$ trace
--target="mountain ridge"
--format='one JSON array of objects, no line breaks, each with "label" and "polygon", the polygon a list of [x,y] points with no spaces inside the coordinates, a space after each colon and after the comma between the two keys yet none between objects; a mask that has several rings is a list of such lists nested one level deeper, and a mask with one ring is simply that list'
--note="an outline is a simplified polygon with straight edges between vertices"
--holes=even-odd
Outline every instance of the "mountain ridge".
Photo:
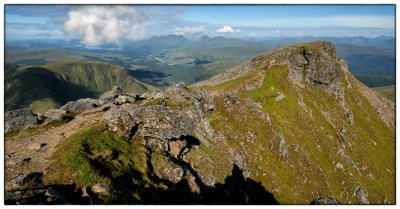
[{"label": "mountain ridge", "polygon": [[[102,62],[94,61],[72,61],[68,62],[51,63],[37,67],[29,67],[7,72],[5,85],[6,103],[6,110],[9,110],[28,106],[40,112],[43,112],[50,108],[60,106],[69,101],[87,97],[96,97],[112,88],[112,86],[119,85],[123,87],[127,92],[141,94],[148,91],[152,91],[156,90],[155,88],[143,83],[128,75],[121,67]],[[48,107],[44,109],[36,106],[44,106]]]},{"label": "mountain ridge", "polygon": [[[394,104],[358,82],[348,71],[346,63],[336,53],[331,42],[322,41],[292,45],[276,49],[204,82],[190,86],[181,83],[159,94],[148,95],[130,100],[130,95],[123,95],[117,88],[102,98],[110,98],[105,103],[100,100],[90,101],[99,105],[85,110],[76,117],[97,115],[94,119],[98,125],[89,127],[83,131],[68,133],[69,138],[63,138],[61,133],[57,133],[60,140],[57,150],[52,148],[52,161],[38,169],[29,171],[43,173],[40,179],[47,190],[54,189],[61,193],[57,186],[66,184],[76,188],[75,193],[58,195],[73,204],[90,199],[91,203],[140,204],[306,204],[328,197],[336,200],[327,202],[347,204],[395,204]],[[48,139],[21,133],[6,140],[7,165],[13,167],[11,162],[19,157],[29,157],[31,153],[19,149],[18,143],[28,143],[48,144]],[[15,185],[18,189],[25,184],[15,184],[11,169],[6,176],[7,181],[6,192]],[[33,158],[31,162],[13,168],[25,169],[37,162]],[[74,201],[67,198],[74,195],[86,197]],[[10,202],[21,200],[15,193]],[[46,149],[40,149],[39,153],[48,154]],[[31,201],[42,201],[39,193],[37,198]]]}]

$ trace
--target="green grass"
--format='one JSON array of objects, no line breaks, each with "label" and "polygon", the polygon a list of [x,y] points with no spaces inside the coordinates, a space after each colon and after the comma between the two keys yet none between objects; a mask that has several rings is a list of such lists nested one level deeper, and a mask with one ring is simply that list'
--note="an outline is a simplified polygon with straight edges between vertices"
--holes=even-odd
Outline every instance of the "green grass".
[{"label": "green grass", "polygon": [[371,89],[393,102],[395,102],[395,91],[396,89],[394,85],[390,86],[386,86],[373,88]]},{"label": "green grass", "polygon": [[211,86],[208,86],[202,87],[206,90],[211,90],[209,91],[218,90],[231,90],[236,86],[239,84],[242,86],[244,84],[250,84],[255,82],[253,81],[260,80],[261,78],[261,74],[260,76],[259,72],[255,71],[255,72],[250,73],[238,78],[230,80],[226,82],[219,84]]},{"label": "green grass", "polygon": [[[105,126],[102,124],[87,129],[79,133],[77,133],[66,139],[64,143],[59,146],[53,157],[53,165],[49,175],[46,175],[46,182],[50,184],[53,183],[65,183],[71,181],[71,180],[76,183],[77,187],[83,188],[87,186],[91,186],[96,183],[105,183],[110,184],[112,180],[129,172],[132,166],[139,162],[133,158],[140,156],[135,156],[135,152],[136,148],[128,141],[121,136],[116,136],[108,131]],[[105,163],[100,167],[96,167],[94,163],[97,159],[102,159]]]},{"label": "green grass", "polygon": [[[260,118],[259,114],[253,110],[235,105],[229,113],[224,106],[224,101],[220,98],[215,99],[216,111],[209,118],[211,124],[215,131],[223,133],[230,147],[247,154],[243,155],[254,180],[260,181],[267,190],[273,193],[279,202],[285,204],[307,204],[319,195],[331,196],[344,203],[350,200],[357,203],[357,199],[351,196],[355,185],[354,181],[367,191],[371,202],[377,203],[386,199],[394,203],[394,131],[384,123],[363,96],[345,86],[346,94],[346,102],[350,105],[354,115],[354,127],[349,123],[334,96],[330,96],[317,87],[307,84],[305,88],[298,87],[287,81],[287,74],[288,70],[286,66],[276,66],[266,71],[266,76],[261,87],[252,92],[239,92],[243,106],[245,99],[250,97],[256,102],[261,103],[262,111],[270,116],[271,126]],[[251,76],[248,75],[213,87],[207,90],[225,90],[240,89]],[[279,144],[281,136],[285,138],[289,155],[286,159],[280,159],[279,154]],[[345,128],[347,132],[344,145],[338,141],[338,128]],[[345,153],[351,160],[337,154],[341,146],[345,147]],[[248,133],[255,135],[257,139],[256,143],[248,142]],[[286,97],[278,102],[274,100],[278,92],[283,93]],[[300,94],[307,108],[307,112],[299,105]],[[334,166],[339,162],[344,165],[345,170],[340,170]],[[360,172],[353,166],[353,162],[365,171]],[[357,106],[356,98],[362,101],[362,107]],[[371,139],[380,145],[374,146]],[[344,195],[346,191],[350,193],[348,197]],[[365,176],[371,174],[375,179]]]},{"label": "green grass", "polygon": [[56,108],[58,106],[52,99],[46,98],[45,99],[37,100],[32,102],[29,106],[29,108],[33,111],[31,112],[38,113],[43,113],[50,109]]}]

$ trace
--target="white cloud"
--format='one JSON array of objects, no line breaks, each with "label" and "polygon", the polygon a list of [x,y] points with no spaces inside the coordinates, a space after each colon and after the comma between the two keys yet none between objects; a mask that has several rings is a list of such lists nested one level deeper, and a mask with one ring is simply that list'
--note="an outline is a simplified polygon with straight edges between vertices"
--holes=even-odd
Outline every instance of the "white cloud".
[{"label": "white cloud", "polygon": [[239,30],[235,30],[230,26],[224,26],[216,30],[218,33],[233,33],[242,32]]},{"label": "white cloud", "polygon": [[121,44],[122,39],[127,39],[134,40],[143,38],[144,34],[144,26],[142,25],[143,15],[139,10],[131,6],[80,6],[78,7],[72,7],[64,24],[64,30],[67,37],[70,38],[77,36],[80,38],[82,43],[86,46],[99,46],[106,43]]},{"label": "white cloud", "polygon": [[184,27],[175,27],[173,31],[172,30],[173,34],[178,35],[195,35],[207,33],[207,29],[203,26],[199,26],[191,27],[186,26]]}]

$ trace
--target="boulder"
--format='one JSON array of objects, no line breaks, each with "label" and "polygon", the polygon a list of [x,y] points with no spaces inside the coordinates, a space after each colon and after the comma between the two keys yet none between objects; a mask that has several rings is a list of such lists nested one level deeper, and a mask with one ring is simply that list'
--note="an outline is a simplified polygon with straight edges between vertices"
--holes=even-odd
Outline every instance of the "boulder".
[{"label": "boulder", "polygon": [[98,183],[94,185],[93,184],[92,189],[91,187],[93,193],[101,195],[110,195],[110,190],[109,186],[103,183]]},{"label": "boulder", "polygon": [[121,94],[123,93],[123,91],[121,87],[119,86],[114,86],[111,91],[106,92],[101,95],[99,99],[100,100],[110,102],[108,101],[112,101],[116,98]]},{"label": "boulder", "polygon": [[336,168],[339,169],[343,170],[344,168],[343,164],[342,164],[338,162],[336,165]]},{"label": "boulder", "polygon": [[39,151],[42,147],[43,145],[39,143],[32,143],[28,145],[27,145],[26,149],[31,150]]},{"label": "boulder", "polygon": [[66,115],[66,110],[62,109],[51,109],[47,111],[41,116],[45,119],[44,120],[43,125],[47,125],[54,122],[58,122],[63,120],[65,115]]},{"label": "boulder", "polygon": [[124,95],[120,95],[114,100],[117,105],[121,105],[125,103],[134,103],[136,100],[136,96],[125,94]]},{"label": "boulder", "polygon": [[5,115],[5,133],[9,132],[10,131],[22,128],[33,125],[37,125],[38,119],[37,121],[37,117],[30,109],[26,108],[22,108],[24,109],[19,109],[6,112]]},{"label": "boulder", "polygon": [[276,96],[275,99],[277,101],[279,101],[285,98],[284,94],[279,92]]},{"label": "boulder", "polygon": [[87,110],[92,109],[98,106],[98,104],[97,106],[98,100],[96,99],[87,98],[83,99],[80,99],[76,101],[71,101],[66,104],[59,109],[64,110],[67,112],[76,113],[81,113]]},{"label": "boulder", "polygon": [[367,193],[359,186],[356,186],[354,192],[358,199],[359,199],[361,205],[362,204],[370,204],[370,202],[369,202]]},{"label": "boulder", "polygon": [[318,198],[314,200],[309,204],[314,205],[338,205],[342,204],[337,200],[329,197],[322,196],[318,196],[320,197],[316,197]]}]

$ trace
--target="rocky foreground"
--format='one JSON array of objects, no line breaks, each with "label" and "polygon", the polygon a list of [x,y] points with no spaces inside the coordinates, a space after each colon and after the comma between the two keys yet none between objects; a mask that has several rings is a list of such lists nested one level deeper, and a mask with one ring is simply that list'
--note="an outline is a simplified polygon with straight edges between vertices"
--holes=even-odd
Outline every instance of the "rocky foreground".
[{"label": "rocky foreground", "polygon": [[69,102],[59,109],[53,109],[38,115],[26,108],[7,112],[5,116],[6,139],[5,144],[5,198],[6,204],[371,204],[394,204],[394,105],[358,82],[348,71],[346,63],[336,55],[333,45],[328,42],[314,42],[284,47],[277,49],[204,82],[188,87],[183,82],[163,92],[139,95],[126,94],[118,87],[96,99],[83,99]]}]

